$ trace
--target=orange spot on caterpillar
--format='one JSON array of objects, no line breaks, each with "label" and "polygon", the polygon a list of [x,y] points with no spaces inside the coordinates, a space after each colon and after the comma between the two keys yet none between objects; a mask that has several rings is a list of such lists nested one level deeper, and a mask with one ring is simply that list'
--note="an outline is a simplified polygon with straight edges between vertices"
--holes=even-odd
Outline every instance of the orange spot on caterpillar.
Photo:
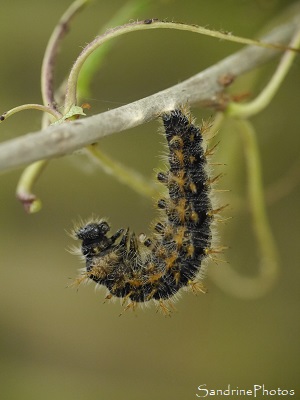
[{"label": "orange spot on caterpillar", "polygon": [[180,199],[177,205],[174,205],[174,210],[177,214],[178,216],[178,220],[183,224],[186,218],[186,204],[187,200],[185,198],[181,198],[183,199]]},{"label": "orange spot on caterpillar", "polygon": [[[151,284],[155,283],[156,282],[160,279],[161,279],[163,273],[161,272],[157,272],[159,273],[150,274],[148,278],[148,281],[147,282]],[[155,292],[155,289],[154,290]]]},{"label": "orange spot on caterpillar", "polygon": [[92,280],[107,289],[106,301],[118,297],[125,310],[135,310],[138,306],[153,301],[161,312],[168,316],[174,309],[173,303],[180,291],[189,289],[193,292],[204,292],[202,281],[204,272],[203,263],[207,258],[215,259],[215,254],[222,252],[224,248],[217,248],[213,246],[212,224],[215,214],[219,214],[225,206],[214,209],[211,199],[211,187],[221,175],[211,178],[208,173],[207,158],[212,155],[216,146],[208,149],[204,143],[203,131],[195,125],[193,119],[187,111],[181,108],[163,114],[162,117],[168,149],[168,162],[167,171],[157,173],[157,180],[167,188],[168,195],[157,201],[161,219],[153,225],[153,233],[148,237],[142,233],[137,237],[128,230],[120,229],[115,234],[109,235],[110,227],[106,221],[93,219],[73,230],[73,236],[81,241],[81,253],[86,262],[85,271],[76,281]]},{"label": "orange spot on caterpillar", "polygon": [[165,261],[166,265],[166,269],[168,270],[172,268],[175,264],[175,262],[176,262],[178,258],[178,253],[176,252],[172,252],[174,253],[170,255]]},{"label": "orange spot on caterpillar", "polygon": [[176,174],[177,175],[173,175],[173,173],[169,179],[169,184],[175,183],[178,186],[179,190],[183,191],[184,186],[186,182],[185,175],[185,171],[183,170],[178,170]]},{"label": "orange spot on caterpillar", "polygon": [[182,247],[185,239],[186,229],[186,227],[184,226],[180,226],[177,230],[174,235],[174,241],[176,245],[177,249],[179,249],[179,251]]},{"label": "orange spot on caterpillar", "polygon": [[197,192],[197,188],[195,184],[196,183],[190,182],[189,187],[191,191],[191,192],[196,193]]},{"label": "orange spot on caterpillar", "polygon": [[192,210],[190,217],[190,219],[194,222],[198,222],[199,220],[199,216],[197,212],[193,211]]},{"label": "orange spot on caterpillar", "polygon": [[193,244],[189,244],[187,247],[187,257],[192,258],[194,256],[195,248]]}]

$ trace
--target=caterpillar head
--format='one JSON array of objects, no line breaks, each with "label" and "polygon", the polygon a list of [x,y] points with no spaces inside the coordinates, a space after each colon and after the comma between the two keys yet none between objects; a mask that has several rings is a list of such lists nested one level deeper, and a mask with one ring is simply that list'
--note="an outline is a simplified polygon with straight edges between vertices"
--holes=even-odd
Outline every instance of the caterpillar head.
[{"label": "caterpillar head", "polygon": [[81,250],[84,257],[92,257],[96,255],[100,255],[105,250],[112,246],[113,242],[111,239],[106,236],[107,232],[111,229],[107,222],[103,221],[98,222],[92,222],[88,223],[80,228],[74,232],[74,236],[78,239],[82,240]]},{"label": "caterpillar head", "polygon": [[90,258],[96,256],[101,256],[107,253],[114,245],[116,241],[123,233],[125,229],[119,229],[115,234],[110,237],[107,236],[107,234],[110,230],[110,225],[106,221],[102,220],[98,221],[91,221],[85,224],[78,228],[73,230],[73,237],[82,241],[81,250],[82,256]]},{"label": "caterpillar head", "polygon": [[104,222],[97,223],[93,222],[86,225],[78,229],[75,233],[76,237],[81,240],[86,244],[97,241],[97,242],[101,242],[102,239],[106,238],[106,235],[110,228],[107,222],[103,221]]}]

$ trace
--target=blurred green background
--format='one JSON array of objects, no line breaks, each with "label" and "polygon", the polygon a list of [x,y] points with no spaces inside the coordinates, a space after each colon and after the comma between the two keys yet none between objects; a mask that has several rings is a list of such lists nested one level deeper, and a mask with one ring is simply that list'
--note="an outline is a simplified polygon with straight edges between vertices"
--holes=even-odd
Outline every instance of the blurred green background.
[{"label": "blurred green background", "polygon": [[[51,161],[34,190],[44,203],[40,213],[27,216],[15,198],[15,188],[22,169],[1,175],[0,208],[1,217],[0,320],[0,398],[32,400],[39,399],[171,400],[195,399],[198,385],[205,384],[211,389],[233,387],[252,389],[255,383],[270,389],[279,388],[300,391],[299,374],[299,282],[300,278],[299,257],[299,186],[268,205],[268,213],[280,255],[281,271],[278,283],[264,297],[253,300],[245,300],[226,294],[208,277],[207,282],[208,294],[196,296],[185,293],[176,305],[177,311],[169,318],[156,313],[155,307],[119,316],[122,309],[119,304],[103,304],[103,291],[93,291],[93,285],[75,290],[67,287],[76,275],[81,262],[65,250],[74,242],[65,232],[72,228],[72,221],[93,214],[109,217],[113,230],[129,226],[137,232],[145,232],[155,214],[151,200],[143,198],[101,171],[83,155],[75,155]],[[92,105],[89,115],[139,99],[182,81],[237,50],[241,46],[186,32],[163,30],[152,30],[130,34],[120,38],[106,59],[94,82],[92,97],[85,100]],[[0,0],[1,14],[0,112],[24,103],[40,102],[40,70],[44,48],[55,24],[70,2],[66,0],[11,2]],[[266,189],[287,174],[286,183],[291,181],[289,170],[298,162],[294,175],[299,175],[300,119],[299,115],[300,61],[298,57],[279,92],[269,107],[251,120],[257,130]],[[232,32],[245,37],[257,37],[266,24],[278,16],[291,2],[284,0],[204,0],[168,1],[150,1],[146,11],[141,11],[134,19],[156,18],[187,22]],[[220,241],[230,247],[225,256],[231,267],[243,275],[256,276],[258,268],[257,244],[252,236],[250,215],[234,207],[237,199],[246,204],[245,184],[246,180],[242,144],[232,125],[228,123],[219,133],[220,143],[216,157],[217,162],[226,163],[220,187],[231,190],[221,195],[221,202],[231,203],[226,215],[234,217],[220,229]],[[163,151],[162,138],[157,132],[158,122],[154,121],[141,127],[106,138],[101,143],[103,150],[153,180],[153,169],[159,165],[159,154]],[[56,77],[58,83],[65,77],[80,50],[114,14],[124,2],[119,0],[96,1],[76,19],[60,53]],[[40,129],[40,113],[27,111],[14,116],[1,125],[0,141]],[[239,79],[232,90],[234,94],[249,93],[252,97],[262,89],[276,65],[275,61],[260,69]],[[209,110],[192,110],[198,120],[213,115]],[[222,269],[222,264],[211,263],[210,269]]]}]

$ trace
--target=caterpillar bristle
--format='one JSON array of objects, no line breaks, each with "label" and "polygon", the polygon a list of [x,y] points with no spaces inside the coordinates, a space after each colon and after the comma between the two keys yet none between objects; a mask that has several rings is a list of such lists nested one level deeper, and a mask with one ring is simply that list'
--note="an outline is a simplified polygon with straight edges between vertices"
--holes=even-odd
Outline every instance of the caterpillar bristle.
[{"label": "caterpillar bristle", "polygon": [[165,315],[170,315],[175,309],[174,304],[183,289],[196,293],[205,293],[203,282],[206,268],[205,264],[208,259],[217,260],[216,254],[223,253],[224,247],[215,245],[212,225],[219,220],[218,216],[227,205],[215,206],[211,195],[215,185],[223,174],[210,177],[207,158],[213,155],[218,143],[208,149],[202,134],[208,135],[210,124],[202,124],[202,129],[197,127],[187,107],[182,107],[165,113],[161,115],[168,147],[166,158],[167,171],[157,171],[157,181],[163,185],[168,192],[156,202],[161,217],[152,223],[152,235],[141,234],[136,236],[127,229],[120,229],[113,235],[108,235],[110,227],[106,220],[95,217],[74,227],[71,236],[82,241],[81,252],[86,264],[85,272],[76,280],[80,283],[87,280],[95,281],[97,285],[107,287],[106,302],[119,298],[124,311],[133,310],[140,306],[154,302],[159,310]]}]

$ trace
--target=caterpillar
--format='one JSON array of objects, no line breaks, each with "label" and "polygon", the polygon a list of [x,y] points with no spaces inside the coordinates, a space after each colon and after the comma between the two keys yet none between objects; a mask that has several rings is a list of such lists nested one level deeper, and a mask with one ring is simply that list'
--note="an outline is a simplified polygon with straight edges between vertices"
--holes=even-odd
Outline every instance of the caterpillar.
[{"label": "caterpillar", "polygon": [[149,238],[142,234],[138,236],[126,229],[121,229],[109,236],[110,226],[106,220],[94,218],[82,226],[73,230],[73,237],[82,241],[80,253],[86,264],[85,268],[77,280],[77,284],[86,280],[91,280],[107,289],[106,299],[120,298],[125,309],[134,308],[139,305],[155,302],[164,313],[169,314],[173,308],[173,302],[182,290],[205,291],[202,282],[205,271],[205,261],[210,255],[218,250],[212,247],[212,225],[216,215],[222,208],[213,208],[211,197],[211,186],[218,178],[209,178],[207,163],[207,158],[213,153],[213,149],[207,149],[203,139],[203,131],[195,125],[188,111],[183,108],[178,108],[161,115],[168,147],[167,171],[157,173],[157,180],[167,188],[167,196],[158,200],[157,206],[161,215],[158,221],[153,224],[153,233]]}]

